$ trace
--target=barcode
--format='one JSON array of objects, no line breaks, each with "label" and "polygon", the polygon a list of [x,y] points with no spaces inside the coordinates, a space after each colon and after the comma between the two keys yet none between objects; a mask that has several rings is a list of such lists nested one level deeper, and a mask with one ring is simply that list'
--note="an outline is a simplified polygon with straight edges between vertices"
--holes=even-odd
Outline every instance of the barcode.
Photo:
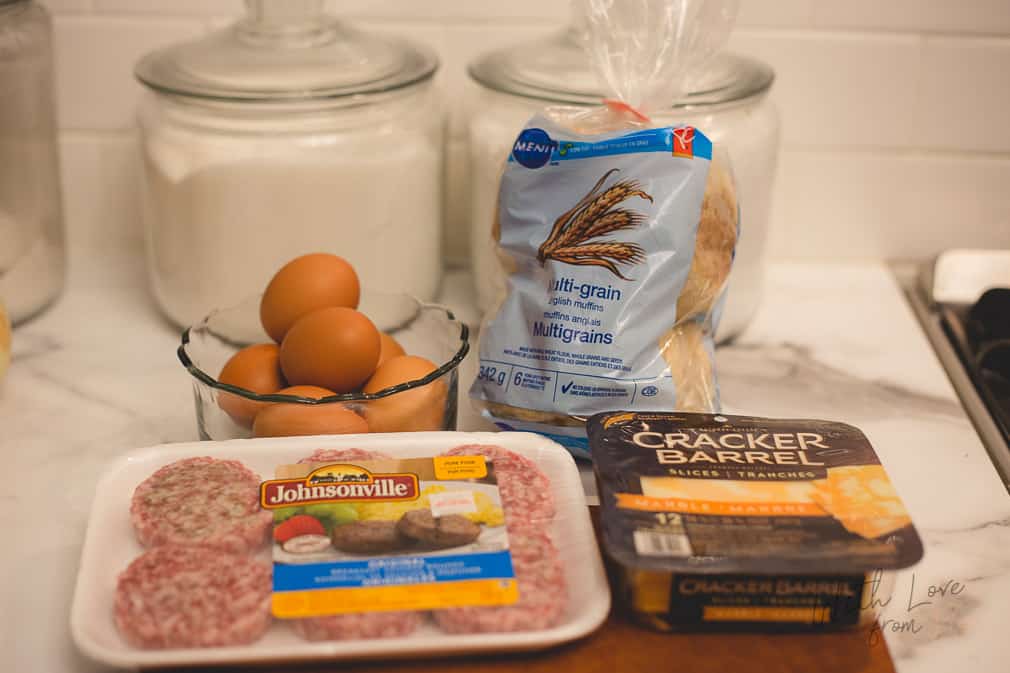
[{"label": "barcode", "polygon": [[690,542],[687,535],[652,531],[635,530],[633,534],[636,551],[641,555],[650,556],[658,556],[681,557],[690,556],[692,552]]}]

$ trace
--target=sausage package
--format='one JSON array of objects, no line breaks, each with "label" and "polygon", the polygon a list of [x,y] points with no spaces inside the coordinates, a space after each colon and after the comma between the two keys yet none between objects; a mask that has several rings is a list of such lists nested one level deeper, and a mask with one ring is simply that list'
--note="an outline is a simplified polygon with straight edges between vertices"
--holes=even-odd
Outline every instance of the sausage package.
[{"label": "sausage package", "polygon": [[272,612],[278,618],[323,617],[376,611],[427,610],[449,607],[515,605],[519,598],[502,504],[492,462],[481,455],[453,455],[403,459],[347,457],[347,453],[319,453],[308,462],[277,467],[277,477],[261,484],[261,506],[274,514]]},{"label": "sausage package", "polygon": [[818,631],[851,627],[874,620],[874,609],[886,602],[889,570],[915,565],[923,554],[921,539],[867,438],[857,429],[844,423],[685,413],[616,412],[592,417],[588,427],[601,503],[601,526],[604,549],[617,568],[618,593],[638,621],[657,630],[785,630]]},{"label": "sausage package", "polygon": [[85,655],[111,666],[134,668],[442,655],[540,649],[586,635],[605,621],[611,601],[578,470],[570,453],[541,435],[435,432],[272,438],[163,445],[131,452],[113,461],[97,488],[85,540],[70,621],[74,640]]},{"label": "sausage package", "polygon": [[588,0],[577,4],[589,10],[588,56],[611,65],[603,78],[616,99],[599,108],[552,107],[533,117],[518,134],[503,170],[493,233],[506,277],[505,294],[488,314],[481,331],[479,372],[470,392],[486,416],[504,430],[528,430],[547,435],[578,455],[588,456],[584,422],[592,414],[614,408],[713,411],[720,407],[714,370],[712,335],[717,327],[739,230],[739,209],[728,157],[699,129],[686,125],[655,125],[640,109],[656,99],[668,104],[677,94],[668,87],[681,76],[678,44],[698,52],[694,32],[682,28],[704,26],[703,16],[685,16],[680,24],[659,2],[647,2],[629,31],[618,30],[628,18]]}]

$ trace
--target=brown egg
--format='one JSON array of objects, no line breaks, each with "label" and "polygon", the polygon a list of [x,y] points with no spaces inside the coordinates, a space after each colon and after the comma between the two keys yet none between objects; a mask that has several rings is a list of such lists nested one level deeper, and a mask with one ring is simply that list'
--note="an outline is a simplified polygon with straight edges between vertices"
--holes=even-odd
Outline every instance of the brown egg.
[{"label": "brown egg", "polygon": [[[233,355],[223,367],[218,377],[218,381],[239,387],[260,394],[268,394],[277,392],[286,385],[279,364],[279,347],[275,344],[258,344],[244,348]],[[217,398],[219,406],[236,422],[248,427],[264,404],[228,392],[220,391]]]},{"label": "brown egg", "polygon": [[280,394],[317,399],[335,395],[333,391],[318,386],[306,385],[289,386],[277,392]]},{"label": "brown egg", "polygon": [[394,357],[405,355],[405,351],[401,345],[391,336],[384,332],[380,332],[380,354],[378,362],[376,366],[377,369],[388,360]]},{"label": "brown egg", "polygon": [[280,344],[286,333],[298,319],[318,309],[328,307],[339,307],[356,308],[359,302],[360,288],[358,277],[352,266],[341,257],[324,253],[313,253],[296,258],[280,269],[270,281],[261,300],[260,311],[261,322],[267,334]]},{"label": "brown egg", "polygon": [[356,310],[342,307],[330,307],[317,310],[299,319],[289,330],[282,343],[280,351],[281,368],[288,383],[320,386],[338,393],[347,393],[358,389],[374,372],[379,358],[380,348],[379,332],[368,318]]},{"label": "brown egg", "polygon": [[[364,412],[372,432],[392,432],[434,430],[442,429],[448,385],[441,379],[421,387],[398,393],[376,400],[367,402]],[[390,359],[378,369],[363,388],[364,393],[374,393],[392,386],[421,378],[438,368],[433,362],[417,356],[401,355]]]},{"label": "brown egg", "polygon": [[[299,436],[304,435],[368,433],[369,429],[367,422],[360,416],[341,404],[336,402],[319,405],[310,405],[294,403],[273,403],[265,407],[257,415],[253,424],[253,434],[257,437]],[[279,391],[279,393],[317,399],[333,395],[332,391],[317,386],[293,386]]]}]

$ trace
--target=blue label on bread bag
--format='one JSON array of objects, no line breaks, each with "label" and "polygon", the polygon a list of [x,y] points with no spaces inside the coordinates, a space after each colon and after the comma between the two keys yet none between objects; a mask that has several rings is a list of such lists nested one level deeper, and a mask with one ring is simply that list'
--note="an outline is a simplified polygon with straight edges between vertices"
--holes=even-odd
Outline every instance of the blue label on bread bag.
[{"label": "blue label on bread bag", "polygon": [[524,167],[532,169],[540,168],[548,163],[557,145],[543,129],[537,128],[531,128],[522,130],[513,147],[512,157]]}]

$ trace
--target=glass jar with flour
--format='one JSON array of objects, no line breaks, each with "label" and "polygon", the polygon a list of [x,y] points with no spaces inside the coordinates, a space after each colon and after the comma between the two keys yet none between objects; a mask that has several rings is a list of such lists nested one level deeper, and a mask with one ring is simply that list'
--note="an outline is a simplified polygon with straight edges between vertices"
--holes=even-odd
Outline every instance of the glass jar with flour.
[{"label": "glass jar with flour", "polygon": [[423,301],[435,297],[441,277],[442,113],[432,80],[439,62],[429,49],[398,38],[364,34],[325,14],[322,0],[247,0],[247,17],[210,36],[150,53],[137,64],[136,76],[148,89],[139,114],[143,160],[143,202],[150,276],[154,295],[166,315],[177,324],[190,324],[213,308],[231,306],[266,284],[273,272],[289,259],[308,252],[332,252],[351,261],[370,290],[411,293]]},{"label": "glass jar with flour", "polygon": [[[12,323],[18,324],[39,313],[58,296],[63,286],[65,274],[65,246],[59,175],[58,140],[54,101],[52,33],[51,19],[42,5],[28,0],[0,0],[0,342],[5,328],[2,304],[6,305]],[[3,370],[4,350],[0,343],[0,370]]]}]

